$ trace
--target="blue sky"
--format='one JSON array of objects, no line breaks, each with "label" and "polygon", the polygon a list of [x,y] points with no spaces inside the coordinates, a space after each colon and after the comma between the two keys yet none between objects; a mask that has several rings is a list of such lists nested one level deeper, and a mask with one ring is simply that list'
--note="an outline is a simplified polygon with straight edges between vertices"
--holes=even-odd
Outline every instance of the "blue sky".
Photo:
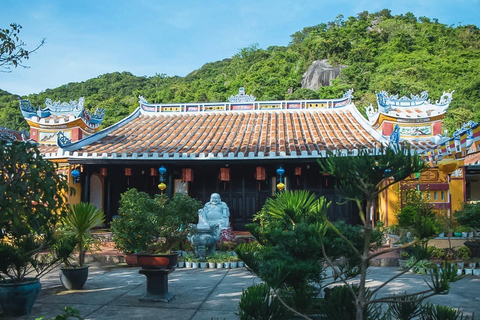
[{"label": "blue sky", "polygon": [[363,11],[375,12],[387,8],[394,14],[413,12],[417,17],[426,16],[448,25],[469,24],[480,25],[480,0],[405,0],[399,1],[367,0],[328,0],[184,0],[180,1],[166,0],[80,0],[0,0],[0,28],[7,28],[12,21],[22,25],[21,37],[29,49],[35,46],[45,37],[47,43],[26,61],[30,69],[16,68],[10,73],[0,73],[0,88],[9,92],[22,95],[36,93],[72,82],[80,82],[110,72],[127,71],[139,76],[152,76],[156,73],[184,76],[206,63],[229,58],[243,48],[256,43],[263,49],[273,45],[286,46],[290,40],[290,35],[306,27],[334,20],[337,15],[354,16]]}]

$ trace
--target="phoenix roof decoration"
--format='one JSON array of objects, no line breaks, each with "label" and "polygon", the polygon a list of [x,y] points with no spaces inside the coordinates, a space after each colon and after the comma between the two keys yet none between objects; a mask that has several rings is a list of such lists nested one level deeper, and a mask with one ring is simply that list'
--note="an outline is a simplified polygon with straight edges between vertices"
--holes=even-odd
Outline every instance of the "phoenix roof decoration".
[{"label": "phoenix roof decoration", "polygon": [[82,96],[78,101],[63,102],[57,101],[53,102],[51,99],[47,98],[45,104],[45,108],[37,107],[39,108],[32,107],[29,100],[19,100],[19,107],[25,119],[34,123],[48,123],[52,125],[59,123],[67,123],[81,118],[85,124],[92,128],[97,128],[102,122],[106,112],[102,109],[97,108],[93,114],[84,109],[84,104],[85,100]]},{"label": "phoenix roof decoration", "polygon": [[411,94],[409,98],[405,96],[398,98],[398,95],[391,95],[385,91],[376,92],[378,109],[376,109],[371,105],[365,109],[371,125],[375,124],[379,119],[380,115],[387,116],[398,119],[411,119],[426,118],[438,116],[443,116],[451,102],[454,91],[448,92],[443,92],[443,94],[438,101],[437,99],[433,104],[428,97],[428,92],[424,91],[419,95],[415,95]]}]

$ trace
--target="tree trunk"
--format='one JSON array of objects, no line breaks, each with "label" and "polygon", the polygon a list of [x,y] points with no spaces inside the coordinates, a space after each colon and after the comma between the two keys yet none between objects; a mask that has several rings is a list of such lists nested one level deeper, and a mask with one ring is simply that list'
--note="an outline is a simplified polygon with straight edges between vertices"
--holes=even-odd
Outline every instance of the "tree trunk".
[{"label": "tree trunk", "polygon": [[[360,274],[359,290],[356,305],[356,320],[363,320],[365,308],[366,308],[366,281],[367,271],[369,264],[369,255],[370,241],[372,229],[372,226],[370,214],[370,209],[373,201],[367,200],[366,207],[367,208],[365,216],[364,229],[364,244],[363,251],[361,259]],[[363,211],[360,205],[359,209],[362,213]]]}]

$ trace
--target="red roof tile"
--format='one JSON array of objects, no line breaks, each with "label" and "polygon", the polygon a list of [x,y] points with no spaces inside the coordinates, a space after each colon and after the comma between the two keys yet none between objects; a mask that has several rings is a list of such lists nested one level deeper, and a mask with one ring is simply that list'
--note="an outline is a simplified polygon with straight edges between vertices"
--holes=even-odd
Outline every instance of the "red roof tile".
[{"label": "red roof tile", "polygon": [[327,150],[344,149],[348,151],[364,147],[371,148],[384,139],[371,128],[352,104],[351,107],[333,109],[260,111],[254,112],[241,112],[237,111],[146,115],[141,114],[121,126],[115,128],[95,141],[94,136],[84,140],[91,140],[81,148],[70,148],[70,156],[76,151],[80,157],[91,157],[94,152],[97,156],[118,157],[146,157],[210,158],[275,157],[292,157],[319,156]]}]

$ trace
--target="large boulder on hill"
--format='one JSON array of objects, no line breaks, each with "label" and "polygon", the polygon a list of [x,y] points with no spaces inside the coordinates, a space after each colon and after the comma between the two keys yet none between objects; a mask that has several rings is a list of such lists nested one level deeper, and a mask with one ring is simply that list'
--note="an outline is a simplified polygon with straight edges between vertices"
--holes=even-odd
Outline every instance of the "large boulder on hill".
[{"label": "large boulder on hill", "polygon": [[314,61],[308,69],[303,75],[301,83],[303,89],[304,88],[311,89],[316,91],[319,87],[328,86],[331,84],[331,80],[335,79],[341,74],[341,70],[347,66],[340,65],[333,67],[328,62],[325,58],[324,60],[318,60]]}]

